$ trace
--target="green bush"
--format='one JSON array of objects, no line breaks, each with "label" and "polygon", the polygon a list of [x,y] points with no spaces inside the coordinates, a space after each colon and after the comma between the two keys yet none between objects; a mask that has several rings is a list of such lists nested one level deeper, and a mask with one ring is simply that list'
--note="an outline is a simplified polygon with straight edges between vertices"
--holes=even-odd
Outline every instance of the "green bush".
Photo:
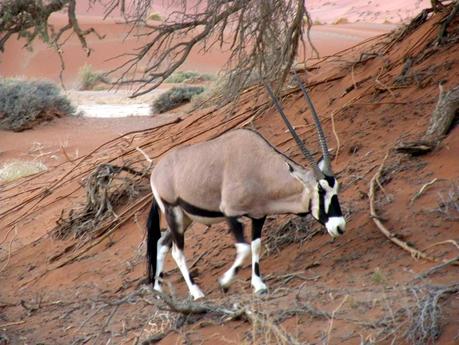
[{"label": "green bush", "polygon": [[88,64],[86,64],[80,68],[79,72],[80,82],[81,82],[80,89],[83,90],[91,90],[95,89],[96,85],[99,83],[107,83],[107,80],[104,75],[100,72],[94,71],[92,66]]},{"label": "green bush", "polygon": [[208,74],[202,74],[197,72],[191,71],[177,71],[170,75],[165,81],[167,83],[183,83],[197,81],[210,81],[215,79],[214,75]]},{"label": "green bush", "polygon": [[156,112],[162,113],[188,102],[192,99],[192,97],[201,93],[205,91],[204,87],[198,86],[188,86],[184,87],[174,87],[167,91],[157,97],[153,103],[153,111],[158,111]]},{"label": "green bush", "polygon": [[62,95],[59,88],[53,83],[46,81],[32,81],[13,79],[6,79],[0,78],[0,128],[15,131],[20,131],[31,128],[36,124],[41,122],[50,120],[56,117],[71,114],[76,111],[66,96]]}]

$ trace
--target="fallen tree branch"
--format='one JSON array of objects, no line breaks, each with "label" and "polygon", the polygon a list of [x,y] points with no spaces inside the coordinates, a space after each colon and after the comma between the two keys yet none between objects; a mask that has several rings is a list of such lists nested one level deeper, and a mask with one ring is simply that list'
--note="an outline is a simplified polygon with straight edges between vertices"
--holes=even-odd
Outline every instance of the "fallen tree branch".
[{"label": "fallen tree branch", "polygon": [[457,256],[453,258],[446,261],[441,264],[437,265],[422,273],[418,275],[414,278],[414,280],[418,280],[423,279],[432,274],[450,265],[454,264],[459,261],[459,256]]},{"label": "fallen tree branch", "polygon": [[[276,339],[278,344],[289,344],[298,345],[301,343],[289,335],[280,327],[276,324],[269,320],[269,318],[267,314],[256,311],[249,307],[236,305],[230,308],[223,306],[207,303],[188,300],[177,300],[165,294],[154,291],[154,294],[158,296],[168,307],[166,310],[180,313],[185,315],[213,313],[223,317],[223,322],[231,321],[237,319],[244,319],[253,325],[271,333]],[[151,302],[146,300],[147,303],[152,304],[157,304],[157,301]]]},{"label": "fallen tree branch", "polygon": [[370,187],[368,195],[370,204],[370,216],[377,227],[389,240],[401,248],[409,252],[413,258],[417,259],[421,258],[430,261],[436,261],[435,259],[413,247],[404,241],[400,240],[397,235],[393,233],[384,226],[376,212],[375,205],[375,193],[377,182],[382,172],[384,164],[388,157],[389,153],[387,153],[384,158],[379,168],[373,177],[370,182]]},{"label": "fallen tree branch", "polygon": [[432,114],[426,133],[418,140],[411,142],[400,143],[396,148],[398,152],[411,154],[412,155],[421,155],[432,151],[441,141],[450,130],[459,109],[459,85],[450,90],[445,92],[441,82],[439,85],[439,96],[437,104]]}]

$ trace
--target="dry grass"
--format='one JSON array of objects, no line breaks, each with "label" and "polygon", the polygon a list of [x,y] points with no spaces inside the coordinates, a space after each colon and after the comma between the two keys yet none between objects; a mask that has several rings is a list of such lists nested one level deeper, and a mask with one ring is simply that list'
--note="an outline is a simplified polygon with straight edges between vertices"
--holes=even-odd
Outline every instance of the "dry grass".
[{"label": "dry grass", "polygon": [[21,178],[39,173],[48,169],[45,164],[39,161],[30,161],[16,160],[18,161],[13,161],[3,164],[0,168],[0,182],[9,182],[14,181]]}]

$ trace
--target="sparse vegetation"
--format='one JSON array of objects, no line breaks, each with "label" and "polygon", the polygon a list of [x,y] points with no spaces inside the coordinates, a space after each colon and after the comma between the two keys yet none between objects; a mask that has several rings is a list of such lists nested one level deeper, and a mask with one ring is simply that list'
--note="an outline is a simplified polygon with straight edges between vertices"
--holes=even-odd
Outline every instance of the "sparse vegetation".
[{"label": "sparse vegetation", "polygon": [[200,86],[189,86],[183,87],[174,87],[157,97],[153,103],[153,111],[161,113],[168,111],[190,101],[193,96],[200,94],[204,92],[205,88]]},{"label": "sparse vegetation", "polygon": [[81,67],[79,71],[80,85],[80,90],[94,90],[98,84],[103,83],[108,83],[107,79],[102,72],[95,71],[92,66],[92,65],[86,64]]},{"label": "sparse vegetation", "polygon": [[148,15],[147,20],[152,21],[162,21],[163,19],[161,15],[157,12],[152,12]]},{"label": "sparse vegetation", "polygon": [[453,185],[446,194],[439,193],[439,206],[436,210],[446,218],[446,219],[455,221],[459,220],[459,185]]},{"label": "sparse vegetation", "polygon": [[20,131],[31,128],[36,124],[44,121],[48,121],[54,118],[74,113],[75,110],[66,96],[62,95],[58,87],[53,83],[46,81],[32,81],[13,79],[0,79],[0,128],[15,131]]},{"label": "sparse vegetation", "polygon": [[334,22],[335,25],[342,24],[349,24],[349,20],[345,17],[342,17],[338,19]]},{"label": "sparse vegetation", "polygon": [[371,277],[371,278],[373,282],[374,283],[379,285],[384,284],[386,283],[386,279],[384,275],[380,270],[378,267],[373,273]]},{"label": "sparse vegetation", "polygon": [[43,171],[48,170],[45,164],[39,161],[23,161],[17,160],[19,161],[13,161],[3,164],[0,168],[0,182],[9,182],[14,181],[23,177],[33,175]]},{"label": "sparse vegetation", "polygon": [[203,73],[199,73],[194,71],[177,71],[167,78],[165,82],[170,83],[191,83],[199,81],[208,81],[215,80],[215,76],[214,76],[210,74]]}]

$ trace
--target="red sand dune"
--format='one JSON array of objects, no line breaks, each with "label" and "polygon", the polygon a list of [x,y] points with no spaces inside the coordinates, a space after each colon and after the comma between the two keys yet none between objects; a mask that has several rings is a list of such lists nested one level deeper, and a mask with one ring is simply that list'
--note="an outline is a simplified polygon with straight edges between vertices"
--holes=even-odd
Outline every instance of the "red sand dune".
[{"label": "red sand dune", "polygon": [[[73,36],[64,47],[65,70],[63,76],[65,83],[67,87],[75,87],[78,80],[78,70],[85,64],[90,64],[97,70],[108,71],[120,65],[126,58],[113,59],[113,57],[126,53],[132,52],[146,41],[145,37],[140,39],[131,35],[127,36],[130,26],[123,24],[117,24],[113,18],[103,21],[98,17],[81,17],[80,20],[83,28],[94,27],[101,35],[107,35],[104,39],[100,40],[94,35],[88,36],[88,44],[93,50],[87,58],[77,38]],[[60,62],[55,50],[41,42],[34,42],[32,51],[23,49],[24,41],[8,41],[5,52],[0,58],[0,70],[3,77],[24,76],[32,78],[44,78],[59,81]],[[369,37],[389,31],[394,26],[367,24],[358,25],[315,26],[312,31],[312,38],[321,55],[328,55],[353,45]],[[229,55],[228,51],[215,47],[204,55],[196,48],[181,69],[215,73],[223,67]],[[66,18],[62,16],[56,16],[51,20],[54,25],[59,26],[65,23]]]},{"label": "red sand dune", "polygon": [[[311,36],[321,55],[328,55],[349,47],[365,39],[394,29],[394,25],[373,24],[386,21],[399,22],[413,16],[422,8],[428,6],[428,1],[424,0],[410,1],[375,1],[367,0],[351,1],[345,0],[337,2],[318,0],[314,0],[307,3],[313,19],[325,23],[331,23],[340,18],[345,18],[352,22],[363,22],[358,24],[340,25],[317,25],[313,27]],[[77,10],[80,15],[80,21],[83,28],[94,27],[101,35],[105,35],[104,39],[100,40],[94,35],[88,37],[88,43],[93,50],[90,56],[86,56],[77,38],[72,36],[64,47],[65,70],[63,77],[67,87],[76,87],[78,80],[78,70],[85,64],[90,64],[97,70],[108,71],[120,65],[126,58],[113,59],[113,57],[132,52],[148,40],[144,38],[138,38],[133,35],[128,35],[130,28],[127,24],[120,24],[121,20],[116,18],[120,12],[114,11],[110,18],[103,20],[104,8],[99,4],[92,5],[87,0],[78,2]],[[59,81],[60,63],[58,56],[52,48],[41,42],[35,42],[31,51],[23,49],[24,41],[11,40],[6,46],[6,51],[0,57],[0,72],[2,76],[24,76],[32,78],[43,78]],[[182,69],[194,70],[205,72],[215,73],[222,68],[229,54],[215,47],[204,55],[198,49],[194,50]],[[167,1],[153,6],[152,11],[159,12],[164,16],[175,7],[168,7]],[[68,21],[64,15],[59,14],[51,17],[51,23],[57,27],[61,27]],[[132,1],[127,1],[126,10],[132,12]],[[188,2],[190,9],[196,2]]]}]

